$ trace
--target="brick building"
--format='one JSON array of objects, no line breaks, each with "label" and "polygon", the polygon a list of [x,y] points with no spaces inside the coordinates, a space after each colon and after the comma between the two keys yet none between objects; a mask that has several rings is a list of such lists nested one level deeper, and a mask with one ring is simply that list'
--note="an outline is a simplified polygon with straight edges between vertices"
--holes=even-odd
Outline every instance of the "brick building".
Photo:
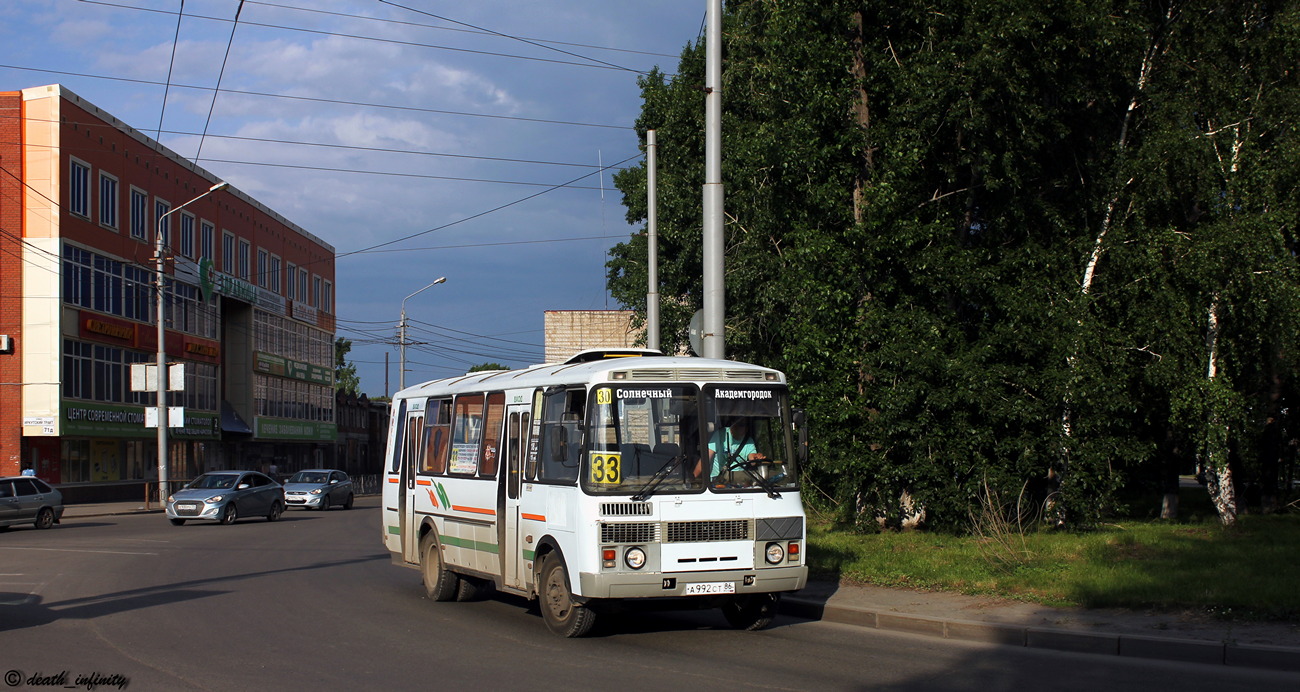
[{"label": "brick building", "polygon": [[143,485],[157,474],[157,432],[145,426],[145,410],[154,404],[155,393],[131,391],[129,369],[133,363],[154,363],[158,351],[154,246],[159,231],[166,242],[165,349],[169,362],[184,363],[185,391],[169,394],[168,405],[185,407],[184,424],[170,430],[168,478],[183,479],[220,467],[290,470],[327,461],[335,439],[333,376],[335,249],[232,186],[190,203],[219,181],[211,174],[61,86],[53,85],[0,93],[0,337],[0,409],[0,475],[15,474],[28,465],[74,500],[140,498]]},{"label": "brick building", "polygon": [[573,355],[583,350],[598,348],[624,348],[635,347],[644,337],[644,330],[633,327],[634,312],[627,310],[549,310],[544,313],[545,363],[563,362]]}]

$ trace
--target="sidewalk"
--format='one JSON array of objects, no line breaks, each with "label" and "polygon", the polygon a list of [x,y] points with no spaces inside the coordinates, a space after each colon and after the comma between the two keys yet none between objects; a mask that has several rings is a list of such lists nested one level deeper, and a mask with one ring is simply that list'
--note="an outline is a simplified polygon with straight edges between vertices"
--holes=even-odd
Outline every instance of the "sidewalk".
[{"label": "sidewalk", "polygon": [[[803,590],[782,599],[781,610],[784,615],[925,636],[1093,654],[1111,655],[1300,672],[1300,623],[1228,623],[1194,613],[1155,613],[1121,610],[1060,609],[988,597],[938,592],[923,592],[813,580]],[[147,511],[142,501],[130,502],[66,505],[63,522],[91,517],[163,511],[157,505]]]}]

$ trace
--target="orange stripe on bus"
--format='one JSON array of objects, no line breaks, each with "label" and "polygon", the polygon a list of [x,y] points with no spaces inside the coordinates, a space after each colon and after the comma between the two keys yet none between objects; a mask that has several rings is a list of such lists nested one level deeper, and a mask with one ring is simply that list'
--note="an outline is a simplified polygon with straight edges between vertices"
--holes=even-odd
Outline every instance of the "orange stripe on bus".
[{"label": "orange stripe on bus", "polygon": [[453,505],[451,508],[456,511],[461,511],[471,513],[489,515],[495,516],[496,512],[492,509],[488,509]]},{"label": "orange stripe on bus", "polygon": [[546,517],[542,515],[524,513],[520,515],[523,519],[542,522],[546,522]]},{"label": "orange stripe on bus", "polygon": [[416,483],[418,485],[425,486],[429,486],[432,484],[431,481],[425,480],[417,480]]},{"label": "orange stripe on bus", "polygon": [[389,483],[399,483],[399,479],[395,477],[391,477],[387,479]]}]

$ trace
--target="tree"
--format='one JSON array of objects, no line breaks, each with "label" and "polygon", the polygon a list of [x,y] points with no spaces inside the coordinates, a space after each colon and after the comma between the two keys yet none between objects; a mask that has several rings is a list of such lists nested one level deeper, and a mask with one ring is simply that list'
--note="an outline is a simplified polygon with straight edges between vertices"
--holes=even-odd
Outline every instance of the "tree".
[{"label": "tree", "polygon": [[[782,368],[815,426],[811,479],[854,521],[895,523],[918,502],[939,525],[963,525],[985,482],[1004,495],[1028,487],[1062,521],[1085,526],[1116,510],[1121,488],[1157,488],[1198,457],[1224,498],[1231,495],[1233,467],[1249,468],[1250,478],[1275,486],[1287,429],[1299,428],[1288,405],[1298,368],[1287,347],[1300,335],[1295,250],[1298,211],[1296,101],[1296,3],[1190,1],[1174,3],[994,0],[882,3],[736,0],[725,11],[724,131],[728,356]],[[644,104],[636,129],[658,131],[663,345],[674,349],[699,302],[703,52],[688,45],[672,78],[656,71],[641,80]],[[612,251],[610,289],[625,306],[644,312],[645,241],[637,235]],[[632,168],[615,177],[632,223],[645,219],[644,168]]]},{"label": "tree", "polygon": [[346,356],[350,352],[352,344],[350,340],[337,336],[334,346],[335,360],[335,385],[336,391],[354,395],[359,393],[360,381],[354,364],[346,360]]},{"label": "tree", "polygon": [[485,363],[470,367],[466,372],[496,371],[509,369],[505,366],[495,362],[487,362]]}]

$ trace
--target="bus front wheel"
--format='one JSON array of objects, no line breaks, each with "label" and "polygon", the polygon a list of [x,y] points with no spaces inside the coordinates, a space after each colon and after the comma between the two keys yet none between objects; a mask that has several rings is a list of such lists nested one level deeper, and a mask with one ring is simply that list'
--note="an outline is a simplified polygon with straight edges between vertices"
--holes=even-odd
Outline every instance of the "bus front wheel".
[{"label": "bus front wheel", "polygon": [[596,613],[584,604],[578,602],[573,598],[566,570],[561,557],[555,553],[549,553],[543,560],[540,573],[539,608],[548,628],[555,634],[570,638],[584,636],[596,622]]},{"label": "bus front wheel", "polygon": [[438,542],[433,532],[429,532],[421,541],[420,549],[422,578],[428,598],[435,601],[449,601],[455,599],[459,588],[459,576],[448,570],[442,560]]},{"label": "bus front wheel", "polygon": [[766,627],[772,620],[776,613],[780,595],[768,593],[737,596],[723,605],[721,609],[724,616],[730,625],[734,628],[742,630],[753,631]]}]

